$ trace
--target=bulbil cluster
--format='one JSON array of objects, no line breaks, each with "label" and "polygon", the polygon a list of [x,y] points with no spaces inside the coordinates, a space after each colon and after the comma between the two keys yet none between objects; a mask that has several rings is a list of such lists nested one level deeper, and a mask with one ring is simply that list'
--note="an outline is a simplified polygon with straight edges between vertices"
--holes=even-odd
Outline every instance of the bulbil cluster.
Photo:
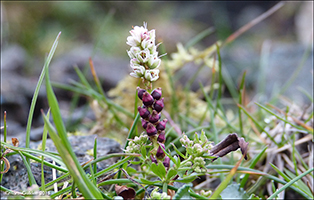
[{"label": "bulbil cluster", "polygon": [[143,105],[138,107],[139,114],[141,118],[142,127],[146,130],[146,132],[154,146],[156,150],[155,157],[151,156],[151,161],[157,163],[157,159],[161,160],[164,159],[163,163],[166,167],[170,167],[169,166],[170,159],[166,156],[164,152],[161,148],[165,149],[164,143],[166,139],[165,136],[165,131],[167,119],[161,120],[161,112],[164,107],[164,98],[162,98],[162,88],[156,88],[150,93],[144,89],[137,87],[138,96],[142,101]]}]

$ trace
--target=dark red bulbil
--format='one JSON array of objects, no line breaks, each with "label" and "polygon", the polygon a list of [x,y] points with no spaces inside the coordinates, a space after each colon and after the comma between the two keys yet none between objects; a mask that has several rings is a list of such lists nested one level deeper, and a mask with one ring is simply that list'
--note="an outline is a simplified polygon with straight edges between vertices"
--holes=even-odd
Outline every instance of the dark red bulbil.
[{"label": "dark red bulbil", "polygon": [[164,143],[166,138],[165,137],[165,131],[162,131],[158,136],[157,141],[161,143]]},{"label": "dark red bulbil", "polygon": [[159,100],[161,98],[162,94],[162,90],[159,86],[156,90],[155,88],[151,94],[152,96],[155,100]]},{"label": "dark red bulbil", "polygon": [[156,128],[158,131],[161,130],[165,130],[167,121],[169,121],[167,119],[163,119],[163,120],[159,122],[156,126]]},{"label": "dark red bulbil", "polygon": [[143,93],[142,100],[144,105],[150,107],[148,106],[152,106],[154,102],[154,100],[152,96],[147,92],[147,91]]},{"label": "dark red bulbil", "polygon": [[149,122],[153,123],[153,124],[157,122],[159,121],[157,120],[159,120],[161,116],[159,115],[157,111],[153,110],[151,115],[149,117]]},{"label": "dark red bulbil", "polygon": [[146,130],[148,136],[152,136],[157,134],[157,130],[153,124],[149,122],[148,122]]},{"label": "dark red bulbil", "polygon": [[162,149],[162,148],[165,149],[165,145],[164,144],[160,144],[160,145],[157,150],[156,157],[159,159],[161,159],[165,157],[165,154],[163,150]]},{"label": "dark red bulbil", "polygon": [[150,116],[150,112],[147,110],[149,109],[143,108],[139,106],[138,109],[139,114],[142,118],[146,119]]},{"label": "dark red bulbil", "polygon": [[137,87],[138,95],[138,96],[142,101],[142,98],[145,91],[146,93],[146,90],[144,89],[139,88],[141,87]]},{"label": "dark red bulbil", "polygon": [[160,98],[162,99],[156,101],[153,106],[154,108],[154,110],[158,111],[156,112],[161,112],[164,107],[164,98]]}]

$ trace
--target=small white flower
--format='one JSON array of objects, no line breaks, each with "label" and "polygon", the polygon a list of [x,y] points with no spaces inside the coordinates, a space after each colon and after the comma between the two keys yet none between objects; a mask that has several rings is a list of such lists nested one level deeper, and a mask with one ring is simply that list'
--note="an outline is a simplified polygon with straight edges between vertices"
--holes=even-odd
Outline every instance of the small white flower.
[{"label": "small white flower", "polygon": [[141,47],[144,49],[148,48],[149,49],[153,48],[155,45],[155,40],[149,39],[144,39],[141,43]]},{"label": "small white flower", "polygon": [[154,69],[159,67],[161,62],[161,59],[157,57],[150,56],[149,61],[148,59],[148,64],[150,69]]},{"label": "small white flower", "polygon": [[140,61],[138,62],[145,63],[148,61],[148,60],[150,56],[150,53],[148,49],[145,49],[137,53],[136,58]]},{"label": "small white flower", "polygon": [[127,41],[126,43],[131,46],[139,46],[144,36],[145,35],[146,35],[148,30],[144,27],[143,26],[139,27],[140,26],[135,26],[130,32],[131,36],[129,36],[127,37]]},{"label": "small white flower", "polygon": [[130,50],[131,51],[127,51],[128,54],[131,59],[134,58],[136,58],[136,55],[142,50],[138,47],[134,47],[132,46]]},{"label": "small white flower", "polygon": [[132,64],[131,63],[131,68],[134,70],[129,74],[132,76],[136,78],[140,78],[144,76],[145,74],[145,69],[142,65],[134,64],[136,65]]},{"label": "small white flower", "polygon": [[145,79],[151,82],[156,81],[159,77],[159,71],[158,69],[154,69],[152,70],[146,70],[145,73]]}]

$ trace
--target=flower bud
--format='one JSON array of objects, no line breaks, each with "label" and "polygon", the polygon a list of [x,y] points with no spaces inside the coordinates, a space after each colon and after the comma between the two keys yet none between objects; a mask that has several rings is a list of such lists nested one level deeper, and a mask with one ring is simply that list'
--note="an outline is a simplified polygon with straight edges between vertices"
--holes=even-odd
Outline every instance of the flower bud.
[{"label": "flower bud", "polygon": [[138,109],[140,116],[145,119],[149,117],[150,116],[150,112],[145,108],[143,108],[139,106]]},{"label": "flower bud", "polygon": [[152,136],[157,134],[157,131],[155,127],[152,123],[148,122],[146,130],[148,136]]},{"label": "flower bud", "polygon": [[147,127],[148,122],[144,119],[141,120],[142,124],[142,126],[145,130]]},{"label": "flower bud", "polygon": [[161,116],[159,115],[157,111],[153,110],[151,115],[149,117],[149,122],[154,123],[155,123],[159,120]]},{"label": "flower bud", "polygon": [[151,96],[147,91],[143,93],[142,100],[144,105],[147,106],[151,106],[154,102],[154,100],[152,96]]},{"label": "flower bud", "polygon": [[162,148],[165,149],[165,145],[164,144],[160,144],[160,146],[159,146],[157,151],[156,156],[158,159],[161,159],[165,157],[165,154],[163,150],[162,149]]},{"label": "flower bud", "polygon": [[167,156],[166,156],[163,162],[163,165],[167,168],[169,168],[170,164],[170,158]]},{"label": "flower bud", "polygon": [[162,131],[158,136],[157,141],[161,143],[164,143],[166,138],[165,137],[165,131]]},{"label": "flower bud", "polygon": [[163,120],[159,122],[156,126],[156,129],[159,130],[165,130],[166,124],[168,120],[167,119],[163,119]]},{"label": "flower bud", "polygon": [[160,98],[162,99],[156,101],[154,104],[154,111],[155,109],[158,113],[161,112],[164,107],[164,98]]},{"label": "flower bud", "polygon": [[157,164],[157,159],[151,155],[150,154],[150,158],[152,162]]},{"label": "flower bud", "polygon": [[152,96],[155,100],[159,100],[161,98],[162,92],[162,90],[159,86],[156,90],[155,88],[151,94]]},{"label": "flower bud", "polygon": [[147,91],[144,89],[139,88],[141,87],[137,87],[138,95],[138,96],[142,101],[143,93]]}]

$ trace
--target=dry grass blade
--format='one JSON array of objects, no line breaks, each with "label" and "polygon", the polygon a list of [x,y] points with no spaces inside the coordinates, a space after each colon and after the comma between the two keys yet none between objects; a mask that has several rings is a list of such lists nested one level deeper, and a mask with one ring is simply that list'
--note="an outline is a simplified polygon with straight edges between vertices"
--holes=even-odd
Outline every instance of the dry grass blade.
[{"label": "dry grass blade", "polygon": [[313,128],[305,124],[301,121],[294,117],[290,115],[278,108],[273,105],[272,105],[268,103],[266,104],[271,107],[277,111],[285,115],[286,116],[291,118],[296,124],[301,126],[306,129],[312,132],[313,132]]},{"label": "dry grass blade", "polygon": [[249,29],[263,20],[268,17],[282,7],[282,6],[286,3],[282,1],[278,3],[270,9],[261,15],[250,22],[243,26],[234,33],[227,38],[222,45],[222,46],[229,43],[234,40]]},{"label": "dry grass blade", "polygon": [[5,170],[0,172],[2,174],[7,173],[9,171],[10,167],[10,162],[4,157],[2,157],[1,160],[3,160],[5,164],[6,167]]}]

